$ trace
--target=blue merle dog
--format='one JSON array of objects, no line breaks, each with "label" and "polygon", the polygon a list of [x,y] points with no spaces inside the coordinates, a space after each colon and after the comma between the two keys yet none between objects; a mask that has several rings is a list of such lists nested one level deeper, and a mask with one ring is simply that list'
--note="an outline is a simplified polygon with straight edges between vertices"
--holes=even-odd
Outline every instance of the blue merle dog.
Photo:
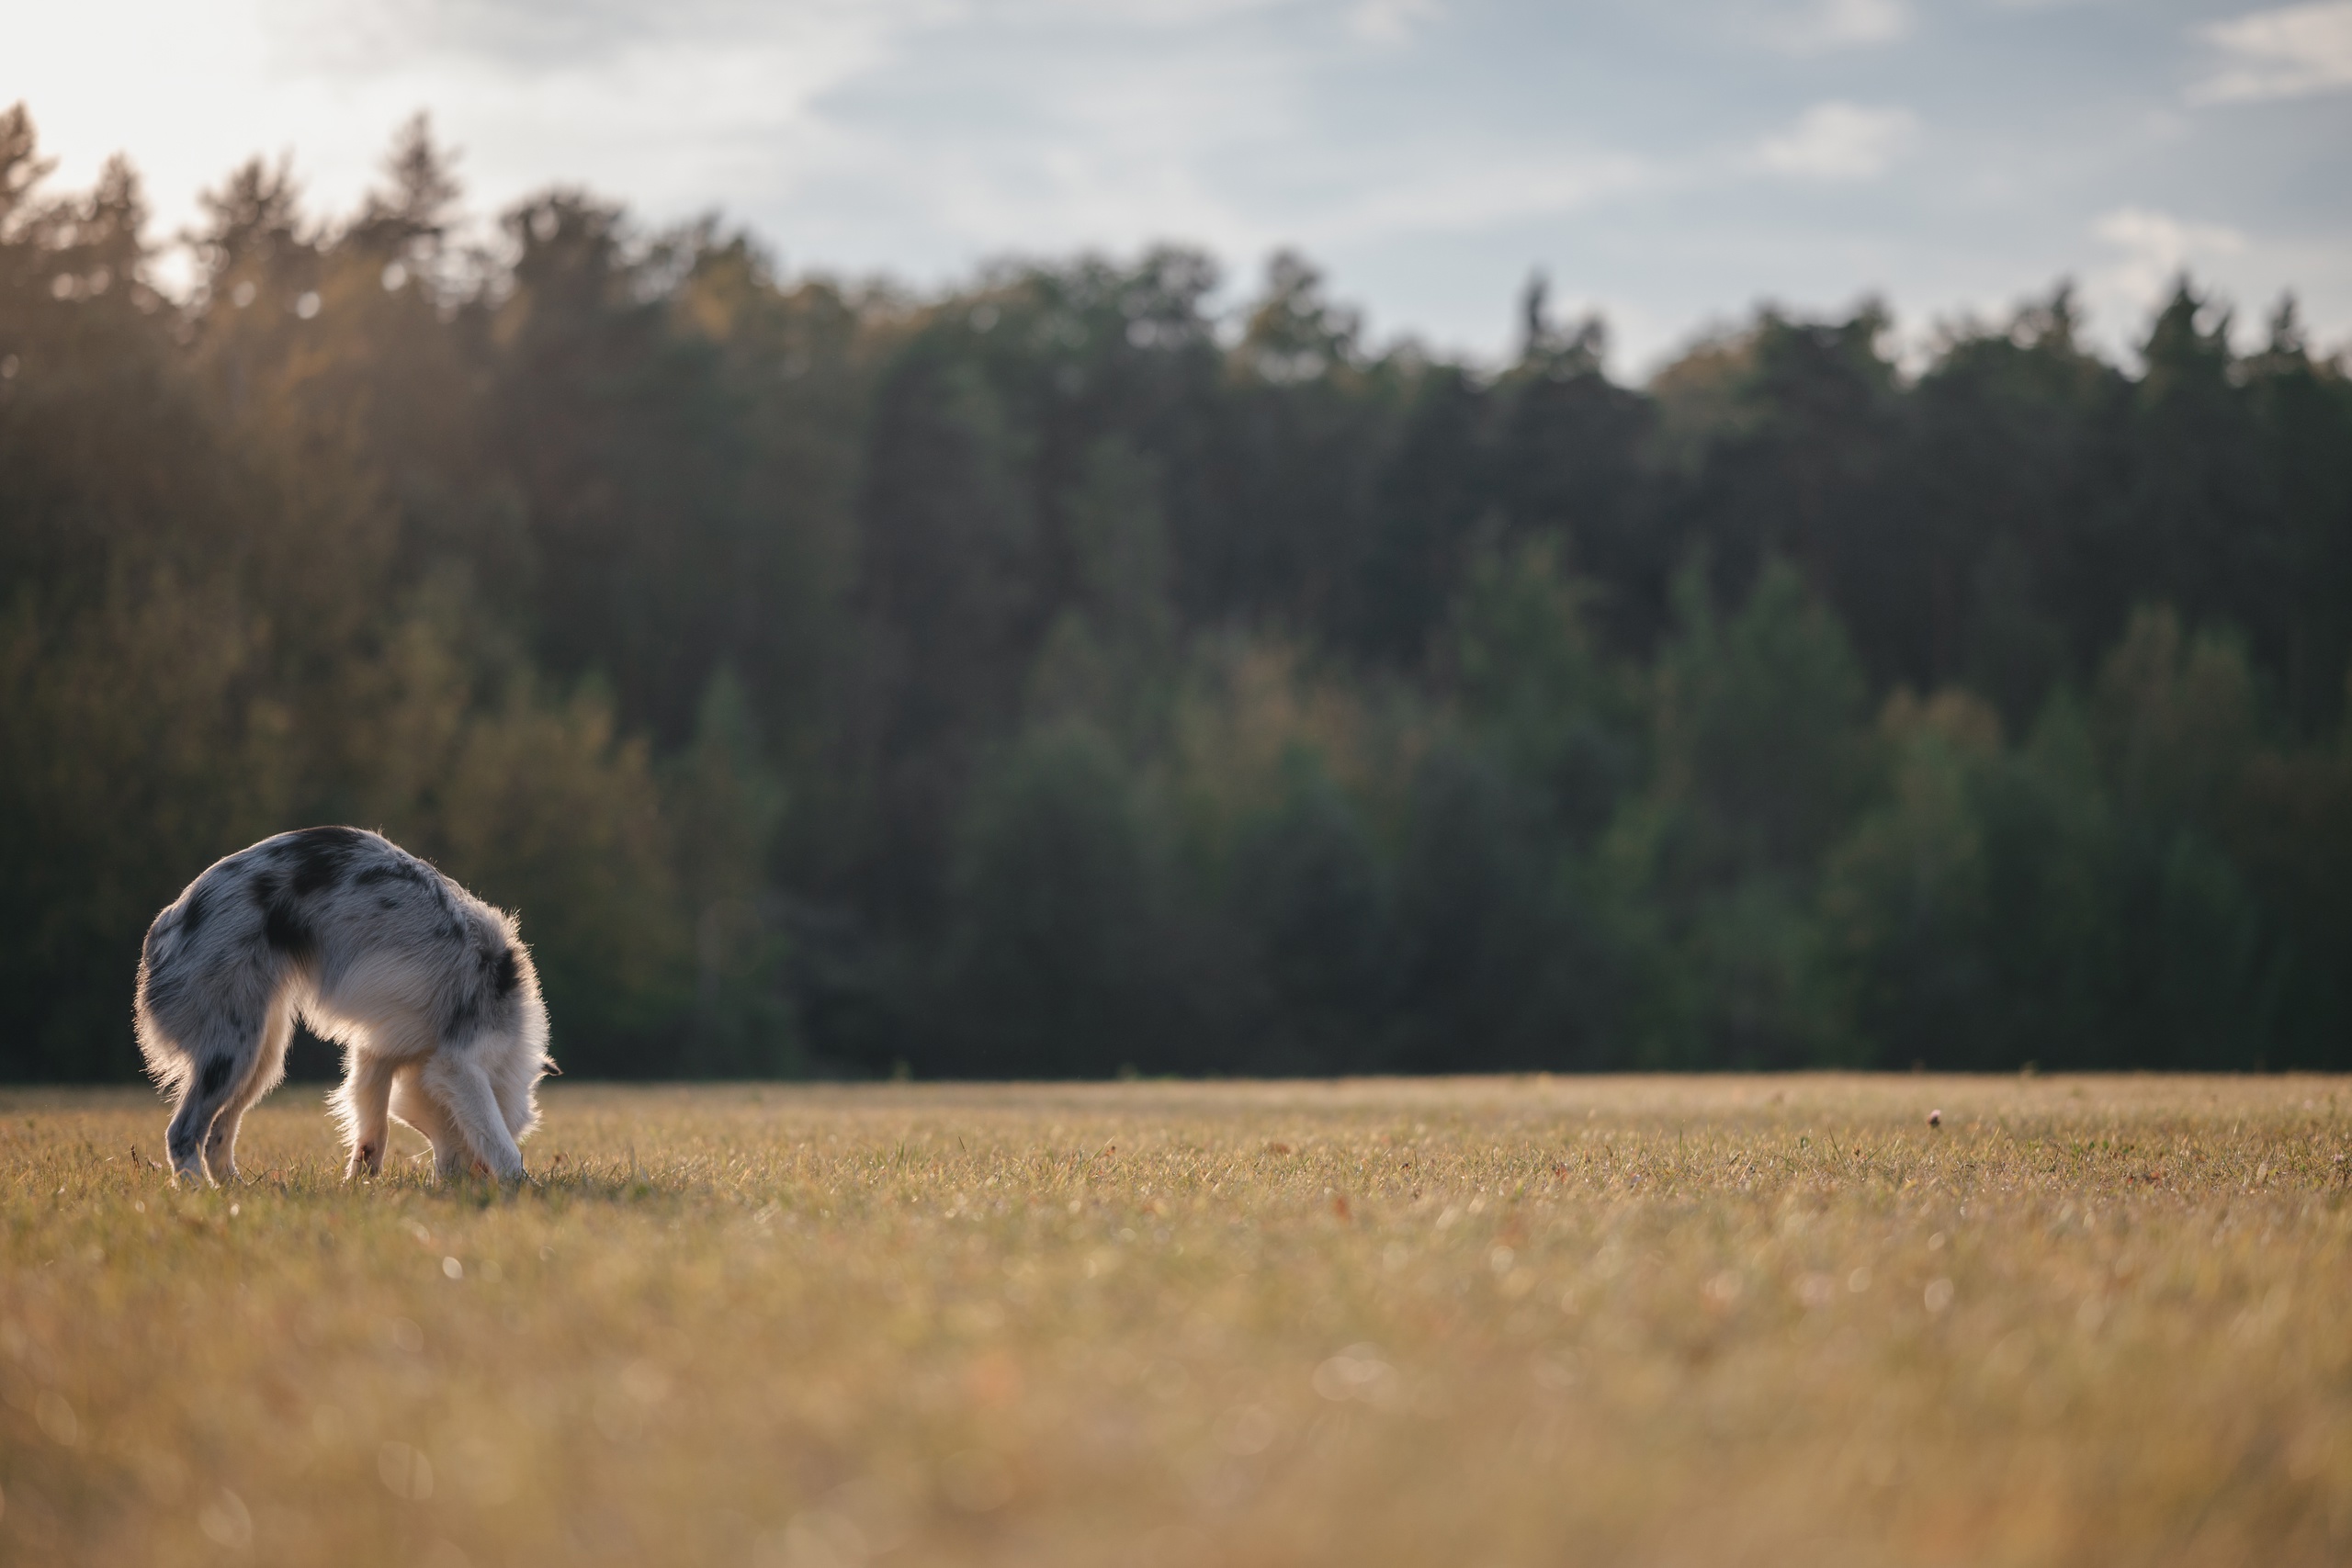
[{"label": "blue merle dog", "polygon": [[390,1112],[430,1141],[440,1179],[471,1168],[510,1181],[525,1175],[517,1141],[537,1125],[536,1082],[554,1066],[548,1055],[548,1023],[536,973],[514,920],[374,832],[324,826],[276,836],[216,863],[156,917],[146,936],[137,985],[136,1027],[150,1075],[176,1100],[166,1139],[175,1179],[235,1180],[234,1148],[243,1114],[280,1080],[296,1018],[345,1048],[346,1078],[332,1100],[350,1150],[346,1179],[380,1171]]}]

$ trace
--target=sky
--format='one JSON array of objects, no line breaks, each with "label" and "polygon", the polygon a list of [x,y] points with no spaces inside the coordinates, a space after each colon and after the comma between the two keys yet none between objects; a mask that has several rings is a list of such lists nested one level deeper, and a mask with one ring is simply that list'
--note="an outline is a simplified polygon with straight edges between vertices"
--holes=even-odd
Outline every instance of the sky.
[{"label": "sky", "polygon": [[1916,344],[1963,319],[1994,320],[2071,277],[2101,341],[2123,352],[2182,268],[2233,304],[2249,339],[2291,289],[2318,344],[2352,347],[2352,0],[2267,6],[2172,0],[0,0],[0,101],[28,104],[62,188],[88,182],[107,154],[126,152],[144,176],[164,240],[195,220],[197,194],[252,154],[288,155],[316,208],[347,211],[369,183],[397,125],[425,110],[482,213],[559,183],[619,198],[649,227],[715,212],[754,233],[786,269],[947,286],[987,260],[1190,243],[1217,255],[1238,300],[1278,246],[1305,251],[1383,343],[1407,336],[1494,361],[1514,349],[1522,288],[1540,271],[1558,313],[1600,311],[1620,373],[1637,375],[1764,303],[1820,314],[1880,297]]}]

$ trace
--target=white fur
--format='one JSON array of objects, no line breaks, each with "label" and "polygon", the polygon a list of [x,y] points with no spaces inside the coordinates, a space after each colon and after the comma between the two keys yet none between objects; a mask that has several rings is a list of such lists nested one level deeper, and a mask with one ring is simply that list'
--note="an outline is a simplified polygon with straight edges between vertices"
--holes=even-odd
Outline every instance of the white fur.
[{"label": "white fur", "polygon": [[349,1151],[346,1179],[380,1171],[390,1114],[419,1131],[431,1142],[438,1178],[478,1168],[512,1181],[526,1174],[518,1144],[537,1125],[536,1082],[554,1066],[548,1055],[548,1024],[536,974],[514,920],[377,834],[346,828],[318,828],[277,836],[215,863],[158,916],[149,931],[138,973],[137,1032],[151,1076],[175,1098],[166,1140],[175,1177],[235,1180],[234,1147],[243,1114],[283,1077],[285,1055],[297,1018],[345,1047],[346,1077],[332,1101]]}]

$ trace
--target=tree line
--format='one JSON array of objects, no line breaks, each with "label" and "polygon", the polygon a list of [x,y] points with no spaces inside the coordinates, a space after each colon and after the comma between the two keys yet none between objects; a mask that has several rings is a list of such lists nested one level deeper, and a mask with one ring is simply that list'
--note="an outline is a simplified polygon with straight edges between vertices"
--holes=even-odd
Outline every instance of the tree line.
[{"label": "tree line", "polygon": [[1763,309],[1634,388],[1608,376],[1602,322],[1557,320],[1531,285],[1517,359],[1500,369],[1369,338],[1304,258],[1279,254],[1238,310],[1199,252],[1002,263],[938,294],[785,272],[748,236],[711,221],[657,232],[585,191],[547,192],[469,241],[452,158],[413,122],[354,212],[308,211],[286,166],[251,162],[205,197],[189,287],[165,294],[136,175],[118,160],[88,192],[54,193],[22,107],[0,120],[0,1065],[13,1079],[130,1077],[130,984],[145,923],[204,864],[274,830],[323,821],[376,826],[523,918],[570,1070],[619,1076],[1261,1073],[1798,1066],[2352,1067],[2352,384],[2281,304],[2249,354],[2224,307],[2183,278],[2128,367],[2096,352],[2064,287],[1999,321],[1955,325],[1907,369],[1876,306],[1824,321]]}]

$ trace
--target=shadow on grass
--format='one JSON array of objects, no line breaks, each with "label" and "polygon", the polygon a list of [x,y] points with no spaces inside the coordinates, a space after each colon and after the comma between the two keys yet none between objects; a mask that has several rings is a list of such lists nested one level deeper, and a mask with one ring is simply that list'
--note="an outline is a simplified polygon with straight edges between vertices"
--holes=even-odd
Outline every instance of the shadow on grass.
[{"label": "shadow on grass", "polygon": [[554,1169],[533,1172],[518,1184],[474,1175],[436,1181],[427,1157],[410,1169],[388,1166],[377,1177],[347,1179],[339,1162],[273,1167],[244,1172],[236,1181],[220,1186],[175,1184],[165,1168],[151,1164],[146,1175],[161,1187],[188,1200],[210,1199],[225,1205],[267,1197],[316,1202],[343,1198],[356,1202],[399,1199],[435,1201],[483,1210],[499,1205],[537,1203],[558,1209],[575,1203],[626,1205],[707,1195],[709,1183],[648,1170],[625,1160],[566,1162]]}]

